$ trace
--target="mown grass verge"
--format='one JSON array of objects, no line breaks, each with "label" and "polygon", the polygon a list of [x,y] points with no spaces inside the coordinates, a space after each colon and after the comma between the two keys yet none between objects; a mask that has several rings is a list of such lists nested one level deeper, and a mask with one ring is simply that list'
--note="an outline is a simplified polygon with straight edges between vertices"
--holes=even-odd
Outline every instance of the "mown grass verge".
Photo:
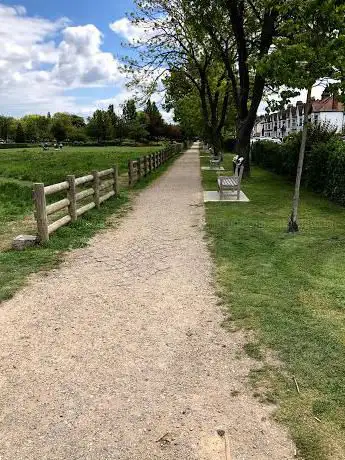
[{"label": "mown grass verge", "polygon": [[[216,263],[218,280],[223,299],[229,311],[227,326],[244,328],[255,331],[254,341],[246,346],[247,352],[257,359],[269,349],[279,358],[281,365],[269,364],[273,360],[268,360],[260,371],[253,373],[252,379],[262,390],[262,400],[278,402],[279,408],[276,417],[288,426],[297,446],[299,456],[307,460],[345,459],[345,453],[345,209],[333,204],[320,196],[306,191],[302,192],[300,215],[300,234],[288,235],[286,229],[293,191],[292,185],[283,178],[258,168],[253,168],[252,176],[243,182],[243,190],[250,199],[250,203],[206,203],[206,225],[211,247]],[[216,190],[216,172],[203,171],[203,183],[205,190]],[[226,170],[231,170],[231,158],[225,160]],[[298,394],[293,375],[300,389]],[[202,159],[203,165],[208,160]]]},{"label": "mown grass verge", "polygon": [[86,246],[90,238],[99,231],[114,226],[128,208],[136,192],[145,187],[166,171],[169,166],[175,161],[178,156],[175,156],[157,170],[136,184],[131,191],[122,188],[120,195],[117,199],[110,199],[103,204],[99,210],[94,209],[87,213],[75,223],[61,228],[52,236],[49,242],[42,247],[31,248],[22,252],[18,252],[10,250],[6,251],[0,251],[0,303],[12,297],[15,292],[24,285],[29,275],[38,271],[48,270],[55,266],[57,266],[62,259],[64,252]]}]

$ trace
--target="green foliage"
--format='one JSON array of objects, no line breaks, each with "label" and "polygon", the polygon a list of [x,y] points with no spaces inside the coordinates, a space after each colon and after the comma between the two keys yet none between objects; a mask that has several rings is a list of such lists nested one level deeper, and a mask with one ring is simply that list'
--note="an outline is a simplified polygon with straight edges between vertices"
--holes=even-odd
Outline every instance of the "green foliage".
[{"label": "green foliage", "polygon": [[[188,138],[192,138],[197,136],[203,138],[218,150],[221,148],[222,144],[223,135],[227,130],[234,131],[235,122],[234,111],[230,103],[229,87],[224,76],[224,70],[218,61],[213,61],[211,65],[207,69],[203,78],[199,77],[195,71],[194,83],[189,80],[185,73],[187,69],[181,69],[172,71],[169,76],[165,78],[164,83],[166,90],[166,102],[165,106],[167,110],[174,109],[174,118],[180,125],[184,136]],[[200,91],[203,81],[208,87],[207,95],[202,95]],[[192,73],[192,67],[188,70]]]},{"label": "green foliage", "polygon": [[135,100],[134,99],[130,99],[126,101],[123,106],[123,111],[122,115],[125,122],[125,123],[129,123],[135,120],[136,118],[137,111],[136,108]]},{"label": "green foliage", "polygon": [[[340,139],[330,125],[326,124],[310,125],[308,129],[308,137],[303,175],[303,182],[306,187],[316,192],[323,194],[333,201],[345,206],[345,142]],[[294,178],[297,166],[301,137],[301,132],[288,137],[283,144],[277,144],[268,141],[256,142],[252,147],[252,158],[255,163],[263,167],[279,174],[284,175],[291,179]]]},{"label": "green foliage", "polygon": [[279,7],[282,15],[292,13],[292,17],[284,21],[280,26],[281,39],[275,42],[275,49],[261,61],[261,71],[265,72],[276,85],[284,84],[294,88],[311,88],[319,78],[337,78],[342,76],[341,66],[344,60],[343,48],[345,37],[344,5],[340,5],[339,0],[295,0],[281,3]]},{"label": "green foliage", "polygon": [[149,99],[143,112],[148,116],[147,130],[151,139],[159,138],[164,132],[164,122],[162,116],[159,111],[155,102],[153,102]]},{"label": "green foliage", "polygon": [[167,96],[169,99],[167,106],[168,109],[174,109],[174,120],[180,124],[183,133],[186,138],[192,138],[196,136],[203,138],[205,134],[204,120],[203,119],[200,98],[195,90],[184,94],[174,96],[168,90]]},{"label": "green foliage", "polygon": [[144,142],[149,136],[149,132],[147,129],[147,120],[145,116],[145,114],[138,114],[137,118],[134,120],[128,123],[126,127],[128,137],[135,140],[137,142],[141,141]]},{"label": "green foliage", "polygon": [[1,117],[0,115],[0,139],[5,140],[5,141],[15,136],[16,126],[14,118],[11,117],[7,117],[2,115]]},{"label": "green foliage", "polygon": [[15,138],[15,142],[18,143],[25,143],[26,139],[25,137],[25,133],[23,127],[21,123],[18,123],[16,130]]},{"label": "green foliage", "polygon": [[67,136],[67,129],[65,125],[62,120],[57,118],[53,120],[51,127],[51,132],[54,138],[57,142],[61,142],[65,140]]},{"label": "green foliage", "polygon": [[[327,155],[326,170],[327,180],[325,181],[324,190],[325,195],[332,200],[345,206],[345,142],[340,140],[338,141],[333,141],[323,145],[324,148],[327,149]],[[318,153],[322,146],[314,148],[314,152]],[[322,175],[326,175],[323,171]]]},{"label": "green foliage", "polygon": [[0,144],[0,150],[4,150],[13,149],[24,148],[31,147],[33,146],[30,146],[26,143],[12,143],[8,144]]},{"label": "green foliage", "polygon": [[112,137],[113,130],[112,121],[110,117],[109,111],[100,110],[96,110],[93,114],[88,120],[87,130],[87,134],[92,138],[97,139],[98,142],[102,142]]},{"label": "green foliage", "polygon": [[3,222],[7,220],[12,220],[16,218],[24,215],[24,213],[28,211],[28,203],[30,203],[32,199],[32,191],[31,187],[27,184],[12,182],[2,182],[0,178],[0,217]]},{"label": "green foliage", "polygon": [[[110,142],[120,144],[127,137],[136,142],[141,141],[146,142],[148,137],[155,140],[160,137],[176,138],[176,130],[165,123],[155,103],[149,102],[146,107],[146,112],[137,112],[134,99],[124,103],[123,116],[115,113],[114,105],[110,105],[107,110],[96,110],[88,119],[86,123],[84,118],[75,114],[61,112],[55,113],[52,117],[49,112],[47,116],[31,114],[18,119],[4,116],[0,116],[0,140],[13,144],[14,142],[22,144],[26,142],[35,144],[53,141],[71,143],[77,142],[84,143],[95,141],[99,144]],[[0,149],[8,147],[0,142]]]}]

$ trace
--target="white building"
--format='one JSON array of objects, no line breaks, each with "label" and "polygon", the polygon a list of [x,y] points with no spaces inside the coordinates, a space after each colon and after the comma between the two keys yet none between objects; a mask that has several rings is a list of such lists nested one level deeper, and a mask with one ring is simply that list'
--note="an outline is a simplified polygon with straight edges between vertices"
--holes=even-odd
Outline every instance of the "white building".
[{"label": "white building", "polygon": [[[298,101],[295,107],[291,105],[284,110],[267,115],[258,117],[252,134],[256,137],[266,137],[283,138],[292,133],[303,130],[303,121],[305,104]],[[342,133],[345,124],[344,111],[344,104],[338,101],[334,96],[324,93],[321,100],[313,100],[312,105],[312,112],[310,115],[310,120],[315,123],[320,123],[327,122],[337,129],[337,132]]]}]

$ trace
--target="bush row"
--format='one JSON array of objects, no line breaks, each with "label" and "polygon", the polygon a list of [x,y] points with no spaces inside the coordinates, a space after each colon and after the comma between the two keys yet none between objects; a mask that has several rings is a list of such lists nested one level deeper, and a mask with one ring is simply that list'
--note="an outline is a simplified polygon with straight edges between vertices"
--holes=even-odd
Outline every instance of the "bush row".
[{"label": "bush row", "polygon": [[35,147],[37,146],[36,144],[18,143],[12,143],[10,144],[0,144],[0,149],[21,148]]},{"label": "bush row", "polygon": [[[345,142],[341,139],[326,125],[316,125],[309,128],[302,180],[304,185],[308,188],[316,192],[323,194],[331,200],[345,206]],[[276,144],[272,142],[258,142],[252,145],[251,152],[253,162],[262,167],[289,178],[293,180],[296,174],[301,138],[301,133],[289,136],[283,144]]]}]

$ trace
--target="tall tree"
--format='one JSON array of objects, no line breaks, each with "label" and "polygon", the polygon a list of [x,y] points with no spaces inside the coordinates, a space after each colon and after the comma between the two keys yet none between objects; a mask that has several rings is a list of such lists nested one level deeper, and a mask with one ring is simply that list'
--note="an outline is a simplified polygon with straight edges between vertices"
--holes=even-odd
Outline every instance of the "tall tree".
[{"label": "tall tree", "polygon": [[7,141],[12,134],[15,134],[15,131],[16,127],[14,123],[14,119],[12,117],[8,117],[3,115],[1,116],[0,117],[0,138],[6,141]]},{"label": "tall tree", "polygon": [[237,143],[236,147],[237,153],[246,158],[246,170],[250,168],[249,157],[250,138],[255,122],[258,108],[262,99],[267,80],[259,65],[263,58],[273,51],[274,39],[279,36],[279,24],[283,19],[279,9],[281,3],[289,4],[296,0],[286,0],[282,2],[275,2],[271,0],[200,0],[189,3],[189,21],[194,22],[211,42],[219,58],[223,61],[230,84],[233,102],[237,116]]},{"label": "tall tree", "polygon": [[97,139],[97,142],[103,142],[108,139],[112,137],[113,128],[112,127],[111,122],[108,111],[102,110],[96,110],[92,116],[88,121],[87,128],[87,132],[90,137]]},{"label": "tall tree", "polygon": [[136,108],[136,104],[134,99],[130,99],[126,101],[123,106],[123,118],[126,123],[134,121],[136,118],[137,111]]},{"label": "tall tree", "polygon": [[35,115],[27,115],[20,120],[23,124],[25,132],[25,136],[28,142],[36,142],[39,136],[38,131],[37,116]]},{"label": "tall tree", "polygon": [[121,136],[121,121],[119,116],[115,113],[114,106],[112,103],[108,108],[108,115],[109,121],[111,125],[112,131],[112,137],[113,139],[120,138]]},{"label": "tall tree", "polygon": [[23,125],[19,122],[17,125],[15,137],[15,142],[18,143],[23,143],[26,141],[25,134],[23,127]]},{"label": "tall tree", "polygon": [[65,140],[67,136],[67,131],[66,127],[62,121],[61,119],[57,118],[53,120],[51,127],[51,132],[57,142],[61,142]]},{"label": "tall tree", "polygon": [[195,81],[199,86],[193,84],[183,72],[173,71],[170,74],[164,81],[166,89],[166,104],[167,108],[173,108],[175,112],[175,119],[181,123],[185,133],[202,136],[208,142],[213,146],[216,153],[221,149],[223,137],[223,131],[230,119],[230,115],[232,111],[232,106],[229,102],[229,86],[222,68],[217,65],[215,62],[213,67],[209,69],[205,79],[206,93],[203,97],[200,91],[202,83],[201,79],[195,74]]},{"label": "tall tree", "polygon": [[146,104],[144,111],[148,118],[148,124],[147,129],[151,138],[156,138],[162,135],[164,125],[164,121],[160,112],[155,102],[153,102],[149,99]]},{"label": "tall tree", "polygon": [[152,83],[152,76],[158,84],[162,75],[174,73],[174,79],[188,80],[188,85],[194,85],[200,97],[206,138],[214,147],[216,153],[220,150],[222,129],[224,125],[230,100],[230,83],[223,64],[215,54],[214,47],[210,40],[191,17],[190,10],[190,2],[186,0],[149,0],[144,2],[136,1],[137,13],[132,16],[134,24],[138,24],[151,31],[134,46],[141,48],[139,60],[129,60],[127,68],[132,71],[140,70],[138,77],[133,80],[137,84],[142,84],[145,79],[145,75],[151,75],[147,86],[150,92],[156,88]]},{"label": "tall tree", "polygon": [[148,116],[143,112],[137,112],[135,119],[127,123],[127,134],[129,138],[137,142],[142,141],[146,141],[149,135],[148,129],[147,129],[149,122]]}]

